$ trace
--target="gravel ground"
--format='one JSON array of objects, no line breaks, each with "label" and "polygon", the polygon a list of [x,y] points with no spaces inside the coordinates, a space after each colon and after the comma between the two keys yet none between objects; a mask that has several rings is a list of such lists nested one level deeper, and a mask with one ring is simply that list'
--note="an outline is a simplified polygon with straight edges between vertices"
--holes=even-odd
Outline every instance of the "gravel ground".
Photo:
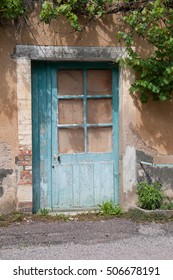
[{"label": "gravel ground", "polygon": [[45,222],[35,221],[18,224],[13,224],[4,228],[0,228],[0,259],[8,260],[27,259],[45,259],[49,260],[54,259],[60,260],[72,259],[70,260],[84,259],[88,260],[97,259],[103,260],[104,259],[110,260],[117,259],[149,259],[173,259],[173,223],[160,224],[156,223],[142,223],[144,224],[135,223],[129,220],[119,219],[113,219],[111,220],[92,221],[82,222],[75,221],[65,222]]}]

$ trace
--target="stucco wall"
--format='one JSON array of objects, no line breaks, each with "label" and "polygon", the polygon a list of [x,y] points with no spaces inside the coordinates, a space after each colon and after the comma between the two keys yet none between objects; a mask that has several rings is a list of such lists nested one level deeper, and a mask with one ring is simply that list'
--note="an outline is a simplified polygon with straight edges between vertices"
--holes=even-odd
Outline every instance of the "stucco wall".
[{"label": "stucco wall", "polygon": [[16,205],[16,184],[15,161],[15,157],[18,151],[17,136],[17,99],[16,90],[17,86],[16,81],[16,70],[15,63],[10,57],[11,54],[16,41],[11,30],[1,30],[0,37],[0,190],[0,211],[11,211],[15,209]]},{"label": "stucco wall", "polygon": [[[42,24],[37,25],[37,19],[31,17],[28,24],[21,23],[21,29],[9,28],[0,28],[0,212],[6,212],[11,211],[17,208],[31,209],[32,194],[31,181],[31,120],[26,117],[27,113],[31,111],[30,102],[31,97],[30,80],[30,73],[25,73],[25,64],[22,71],[17,72],[18,60],[10,58],[16,45],[79,46],[96,46],[103,47],[118,46],[115,36],[117,29],[116,25],[117,21],[116,17],[109,16],[85,28],[82,33],[74,32],[69,25],[62,18],[58,23],[54,22],[49,26]],[[132,74],[128,69],[121,70],[120,91],[120,188],[120,201],[124,207],[128,207],[136,202],[135,187],[137,176],[136,166],[138,163],[138,157],[136,151],[140,151],[152,156],[154,163],[173,163],[173,146],[171,136],[173,113],[173,105],[169,102],[150,102],[144,105],[140,104],[137,99],[129,94],[129,87],[134,78]],[[29,137],[23,141],[22,130]],[[21,92],[22,96],[20,101],[16,93]],[[143,51],[139,43],[138,48],[140,52]],[[23,124],[22,117],[26,121]],[[46,53],[43,54],[46,60]],[[170,184],[168,188],[173,188]],[[166,178],[164,178],[166,184]]]}]

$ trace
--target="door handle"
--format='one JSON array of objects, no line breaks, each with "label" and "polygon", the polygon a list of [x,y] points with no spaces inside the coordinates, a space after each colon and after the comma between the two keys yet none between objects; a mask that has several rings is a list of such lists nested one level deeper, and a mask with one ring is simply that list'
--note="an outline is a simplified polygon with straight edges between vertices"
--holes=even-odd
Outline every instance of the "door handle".
[{"label": "door handle", "polygon": [[61,162],[61,159],[59,154],[57,158],[60,165]]}]

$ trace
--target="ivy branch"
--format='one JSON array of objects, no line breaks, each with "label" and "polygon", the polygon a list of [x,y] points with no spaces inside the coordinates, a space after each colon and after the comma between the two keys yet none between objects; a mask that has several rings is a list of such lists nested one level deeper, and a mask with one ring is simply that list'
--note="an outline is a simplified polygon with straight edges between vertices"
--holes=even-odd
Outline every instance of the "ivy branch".
[{"label": "ivy branch", "polygon": [[[70,23],[74,30],[82,32],[83,28],[79,23],[79,17],[82,16],[88,17],[88,21],[97,19],[109,14],[116,14],[121,13],[125,24],[124,29],[129,31],[119,31],[117,35],[120,41],[124,42],[127,49],[128,57],[120,62],[124,65],[131,67],[136,73],[136,79],[131,87],[130,92],[139,94],[140,100],[146,103],[150,95],[155,100],[171,100],[171,96],[173,89],[173,1],[163,0],[89,0],[7,0],[0,0],[0,24],[2,25],[7,22],[13,21],[13,23],[22,17],[26,17],[35,9],[39,10],[39,20],[48,24],[59,16],[64,16]],[[152,52],[149,56],[142,57],[134,47],[138,41],[138,37],[147,43]]]},{"label": "ivy branch", "polygon": [[[127,48],[128,56],[122,63],[131,67],[137,73],[135,81],[130,90],[133,93],[139,93],[142,102],[147,102],[150,94],[154,100],[171,100],[171,96],[173,89],[173,9],[171,3],[173,1],[165,1],[155,0],[157,1],[150,2],[143,8],[133,11],[124,17],[125,23],[130,27],[129,32],[119,32],[118,37],[124,40]],[[150,45],[148,46],[153,49],[152,54],[145,58],[141,57],[133,47],[137,41],[137,37],[139,37]]]}]

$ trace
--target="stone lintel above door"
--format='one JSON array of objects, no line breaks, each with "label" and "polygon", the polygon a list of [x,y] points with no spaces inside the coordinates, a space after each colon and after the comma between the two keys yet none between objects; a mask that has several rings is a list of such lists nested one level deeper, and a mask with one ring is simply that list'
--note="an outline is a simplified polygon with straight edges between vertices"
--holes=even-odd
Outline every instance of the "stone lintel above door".
[{"label": "stone lintel above door", "polygon": [[27,58],[31,60],[37,60],[60,61],[97,61],[95,62],[102,61],[111,61],[118,62],[122,57],[123,59],[126,55],[126,49],[122,47],[81,47],[59,46],[44,46],[24,45],[16,45],[16,49],[15,47],[14,52],[11,57],[16,59],[23,57]]}]

